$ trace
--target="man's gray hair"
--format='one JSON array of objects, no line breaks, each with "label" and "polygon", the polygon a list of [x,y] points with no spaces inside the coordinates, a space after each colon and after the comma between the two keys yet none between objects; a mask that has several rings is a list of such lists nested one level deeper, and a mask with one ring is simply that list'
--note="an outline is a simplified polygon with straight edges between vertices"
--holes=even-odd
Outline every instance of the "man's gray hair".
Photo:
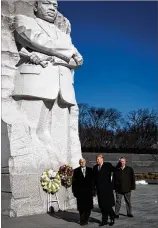
[{"label": "man's gray hair", "polygon": [[81,161],[86,161],[86,159],[85,158],[81,158],[80,160],[79,158],[79,163],[80,165]]}]

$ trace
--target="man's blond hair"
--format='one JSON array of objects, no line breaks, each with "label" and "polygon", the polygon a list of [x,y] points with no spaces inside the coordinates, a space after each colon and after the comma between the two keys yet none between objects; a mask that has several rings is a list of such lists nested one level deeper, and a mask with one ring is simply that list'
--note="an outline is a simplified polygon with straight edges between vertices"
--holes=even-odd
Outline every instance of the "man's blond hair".
[{"label": "man's blond hair", "polygon": [[96,158],[100,157],[103,158],[103,155],[102,154],[98,154],[96,157]]},{"label": "man's blond hair", "polygon": [[122,157],[119,158],[119,160],[124,159],[126,162],[126,158],[122,156]]}]

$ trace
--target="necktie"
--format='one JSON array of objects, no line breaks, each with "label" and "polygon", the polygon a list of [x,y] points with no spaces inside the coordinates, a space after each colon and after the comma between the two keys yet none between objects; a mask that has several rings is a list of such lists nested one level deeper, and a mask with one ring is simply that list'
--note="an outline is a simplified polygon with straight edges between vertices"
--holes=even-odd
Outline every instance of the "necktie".
[{"label": "necktie", "polygon": [[101,165],[99,165],[98,168],[99,172],[101,169]]},{"label": "necktie", "polygon": [[85,168],[83,168],[83,175],[85,178]]}]

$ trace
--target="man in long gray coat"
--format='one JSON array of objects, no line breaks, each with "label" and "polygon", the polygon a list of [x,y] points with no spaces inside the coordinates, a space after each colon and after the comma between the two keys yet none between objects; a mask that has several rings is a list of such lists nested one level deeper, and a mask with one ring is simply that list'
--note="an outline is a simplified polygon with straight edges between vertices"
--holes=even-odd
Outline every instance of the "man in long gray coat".
[{"label": "man in long gray coat", "polygon": [[127,212],[127,216],[132,218],[133,217],[132,213],[131,198],[131,191],[135,190],[136,186],[135,181],[135,175],[132,167],[126,165],[126,161],[125,157],[121,157],[119,160],[119,162],[113,176],[114,189],[116,193],[116,198],[115,213],[115,217],[118,218],[119,218],[119,212],[121,207],[121,203],[122,197],[124,197],[126,205]]}]

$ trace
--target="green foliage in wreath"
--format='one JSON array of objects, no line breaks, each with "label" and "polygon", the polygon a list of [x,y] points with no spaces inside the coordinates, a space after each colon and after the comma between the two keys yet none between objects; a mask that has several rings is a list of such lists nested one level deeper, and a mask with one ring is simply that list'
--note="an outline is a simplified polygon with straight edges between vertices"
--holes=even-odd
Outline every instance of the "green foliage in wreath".
[{"label": "green foliage in wreath", "polygon": [[49,170],[45,170],[42,174],[40,181],[42,186],[45,191],[49,193],[53,193],[53,194],[59,191],[59,190],[61,186],[61,179],[59,173],[54,171],[51,169]]}]

